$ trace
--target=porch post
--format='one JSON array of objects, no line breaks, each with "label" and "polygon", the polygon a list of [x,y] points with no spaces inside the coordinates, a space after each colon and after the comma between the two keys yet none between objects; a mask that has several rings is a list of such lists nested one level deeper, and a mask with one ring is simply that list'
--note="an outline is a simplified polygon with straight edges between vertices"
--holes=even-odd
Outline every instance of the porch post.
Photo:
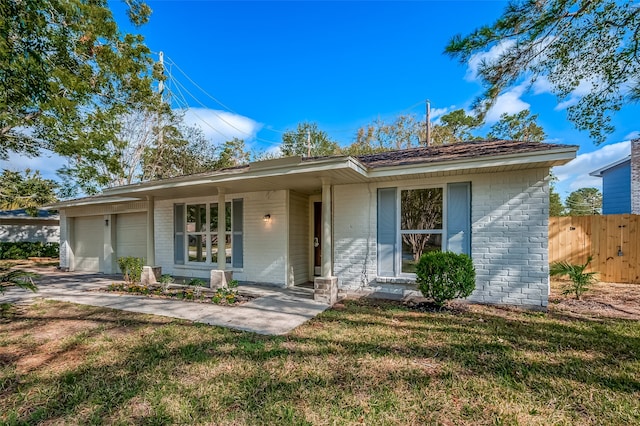
[{"label": "porch post", "polygon": [[226,219],[225,196],[225,189],[221,187],[218,187],[218,256],[217,269],[224,271],[226,268]]},{"label": "porch post", "polygon": [[338,287],[338,281],[337,277],[333,276],[332,247],[332,186],[328,180],[322,179],[322,249],[321,276],[314,279],[314,300],[331,305],[337,303]]},{"label": "porch post", "polygon": [[148,285],[156,283],[161,274],[161,267],[155,265],[155,236],[154,213],[154,196],[147,196],[147,211],[146,248],[146,261],[142,271],[141,282],[144,285]]},{"label": "porch post", "polygon": [[331,216],[332,208],[332,187],[328,182],[323,180],[322,189],[322,262],[321,277],[331,277],[333,272],[332,267],[332,220]]},{"label": "porch post", "polygon": [[146,262],[148,266],[155,266],[155,237],[154,233],[155,229],[154,222],[154,196],[147,196],[147,245],[147,262]]}]

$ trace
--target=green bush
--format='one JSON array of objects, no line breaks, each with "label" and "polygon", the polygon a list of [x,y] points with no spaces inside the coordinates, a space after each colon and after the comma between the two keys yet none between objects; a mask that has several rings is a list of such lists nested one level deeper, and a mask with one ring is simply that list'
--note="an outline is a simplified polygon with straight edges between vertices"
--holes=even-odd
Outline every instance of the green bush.
[{"label": "green bush", "polygon": [[0,259],[10,259],[14,260],[21,259],[26,259],[30,257],[50,257],[55,258],[59,257],[59,243],[26,242],[0,242]]},{"label": "green bush", "polygon": [[136,257],[118,257],[118,265],[120,269],[124,276],[124,280],[130,283],[136,283],[140,281],[143,268],[143,259]]},{"label": "green bush", "polygon": [[592,260],[592,256],[589,256],[585,264],[571,264],[565,261],[553,263],[550,268],[549,272],[551,276],[560,276],[567,275],[570,279],[572,283],[563,290],[563,294],[566,295],[572,293],[574,294],[577,300],[579,300],[582,294],[589,290],[589,287],[597,281],[595,276],[598,272],[585,272],[585,271]]},{"label": "green bush", "polygon": [[451,252],[434,252],[425,253],[420,259],[416,267],[417,284],[419,289],[425,297],[431,298],[437,306],[442,307],[447,301],[462,297],[467,297],[472,293],[475,288],[475,270],[471,258],[464,254],[458,254]]}]

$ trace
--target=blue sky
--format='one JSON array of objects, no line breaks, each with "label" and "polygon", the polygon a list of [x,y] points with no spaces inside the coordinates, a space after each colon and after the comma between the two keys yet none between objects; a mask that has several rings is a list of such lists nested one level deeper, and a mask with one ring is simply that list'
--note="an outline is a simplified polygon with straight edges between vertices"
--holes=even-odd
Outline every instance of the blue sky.
[{"label": "blue sky", "polygon": [[[424,119],[424,100],[430,99],[434,117],[458,108],[467,108],[483,90],[475,76],[474,67],[480,57],[463,65],[442,54],[449,39],[457,33],[466,34],[481,25],[493,22],[507,3],[502,1],[417,1],[401,2],[285,1],[281,2],[161,1],[151,1],[152,15],[149,23],[139,29],[153,52],[164,52],[169,80],[167,84],[176,106],[190,106],[187,119],[201,127],[215,144],[234,137],[242,137],[253,150],[273,150],[280,141],[282,131],[293,129],[301,121],[314,121],[335,140],[344,145],[351,143],[357,128],[380,118],[390,120],[401,113],[415,113],[418,119]],[[558,189],[563,196],[582,186],[599,186],[598,180],[587,176],[589,172],[629,154],[628,139],[638,134],[637,115],[640,108],[631,105],[614,118],[616,130],[602,146],[595,146],[586,132],[577,132],[566,119],[566,109],[540,84],[527,93],[523,85],[503,94],[489,117],[489,125],[503,112],[514,113],[529,107],[546,131],[550,142],[580,145],[580,158],[575,163],[553,171],[559,178]],[[27,160],[13,155],[10,167],[19,168],[29,165],[49,175],[63,164],[59,158]],[[122,2],[113,0],[112,6],[121,25],[128,29]]]}]

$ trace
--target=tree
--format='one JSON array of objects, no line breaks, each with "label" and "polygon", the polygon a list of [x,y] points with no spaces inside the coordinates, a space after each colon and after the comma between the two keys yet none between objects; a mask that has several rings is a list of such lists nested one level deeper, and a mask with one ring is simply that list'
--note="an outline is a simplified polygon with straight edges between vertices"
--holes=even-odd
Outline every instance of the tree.
[{"label": "tree", "polygon": [[[9,151],[37,155],[44,149],[66,156],[78,157],[87,154],[99,156],[120,128],[119,118],[132,111],[143,109],[155,100],[152,88],[152,62],[148,48],[144,45],[142,36],[121,33],[105,0],[90,1],[82,0],[3,0],[0,5],[0,158],[6,158]],[[145,24],[150,13],[149,7],[141,0],[126,0],[130,20],[136,25]]]},{"label": "tree", "polygon": [[563,216],[564,214],[565,208],[562,203],[560,195],[555,191],[555,187],[551,184],[549,187],[549,216]]},{"label": "tree", "polygon": [[491,25],[483,26],[464,37],[456,34],[445,48],[445,53],[466,63],[473,55],[492,49],[497,55],[480,63],[478,74],[486,88],[484,95],[475,103],[479,111],[486,112],[495,102],[499,95],[512,86],[544,81],[559,100],[570,102],[568,117],[579,130],[588,130],[592,138],[599,143],[612,131],[611,116],[628,102],[637,102],[640,97],[640,7],[633,1],[597,0],[585,1],[581,0],[514,0],[509,3],[501,17]]},{"label": "tree", "polygon": [[497,139],[512,140],[532,142],[541,142],[547,137],[542,127],[537,124],[538,114],[531,115],[529,110],[524,110],[520,112],[512,115],[505,113],[500,116],[500,120],[491,127],[488,138]]},{"label": "tree", "polygon": [[[310,156],[327,156],[336,154],[339,150],[338,144],[330,139],[326,132],[319,130],[317,123],[305,122],[298,124],[297,129],[286,131],[283,135],[280,150],[284,156],[293,156],[298,155],[307,157],[310,151]],[[310,150],[308,147],[310,143]]]},{"label": "tree", "polygon": [[440,145],[472,140],[479,139],[470,132],[483,124],[482,118],[467,114],[462,108],[451,112],[440,117],[440,124],[433,125],[431,138],[434,145]]},{"label": "tree", "polygon": [[240,166],[248,163],[250,159],[250,153],[246,151],[244,139],[234,138],[226,142],[220,147],[216,168],[218,169],[234,167]]},{"label": "tree", "polygon": [[350,146],[341,149],[341,153],[348,155],[363,155],[386,151],[404,149],[420,146],[421,142],[424,138],[424,124],[417,121],[415,115],[401,114],[395,118],[392,122],[388,123],[380,119],[358,129],[356,133],[355,140]]},{"label": "tree", "polygon": [[596,188],[589,187],[591,188],[581,188],[571,193],[566,200],[566,204],[569,216],[595,215],[600,214],[602,205],[602,193]]},{"label": "tree", "polygon": [[[165,106],[161,111],[134,111],[122,116],[119,131],[110,139],[105,142],[105,149],[98,151],[90,151],[81,156],[70,157],[66,166],[59,170],[59,174],[65,179],[64,196],[76,196],[78,189],[87,194],[94,194],[106,187],[112,187],[156,179],[162,179],[212,170],[220,167],[217,153],[200,128],[185,125],[180,115]],[[159,133],[159,126],[162,126],[162,138]]]},{"label": "tree", "polygon": [[38,170],[33,173],[30,169],[26,169],[24,173],[4,169],[0,177],[0,208],[5,209],[19,209],[24,208],[29,215],[36,217],[38,214],[38,209],[44,205],[57,201],[56,190],[58,185],[55,181],[42,178]]}]

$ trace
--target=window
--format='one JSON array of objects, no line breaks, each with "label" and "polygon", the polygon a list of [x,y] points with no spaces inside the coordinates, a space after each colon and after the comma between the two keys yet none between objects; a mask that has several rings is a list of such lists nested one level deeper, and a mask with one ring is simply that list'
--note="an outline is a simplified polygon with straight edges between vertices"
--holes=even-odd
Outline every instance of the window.
[{"label": "window", "polygon": [[225,263],[234,267],[241,268],[243,264],[242,241],[243,236],[242,218],[243,212],[241,198],[224,204],[225,214],[225,223],[223,228],[218,226],[219,203],[179,204],[174,205],[174,259],[176,264],[185,264],[185,258],[188,263],[218,264],[218,238],[224,238],[225,244]]},{"label": "window", "polygon": [[444,187],[421,188],[413,189],[383,188],[378,190],[378,202],[377,213],[378,227],[377,256],[379,276],[390,277],[414,273],[417,262],[424,253],[436,250],[449,250],[460,253],[470,254],[470,182],[448,184]]},{"label": "window", "polygon": [[431,251],[440,251],[442,247],[443,217],[443,188],[422,189],[400,190],[400,228],[399,233],[401,238],[402,250],[401,273],[415,273],[415,267],[422,254]]}]

